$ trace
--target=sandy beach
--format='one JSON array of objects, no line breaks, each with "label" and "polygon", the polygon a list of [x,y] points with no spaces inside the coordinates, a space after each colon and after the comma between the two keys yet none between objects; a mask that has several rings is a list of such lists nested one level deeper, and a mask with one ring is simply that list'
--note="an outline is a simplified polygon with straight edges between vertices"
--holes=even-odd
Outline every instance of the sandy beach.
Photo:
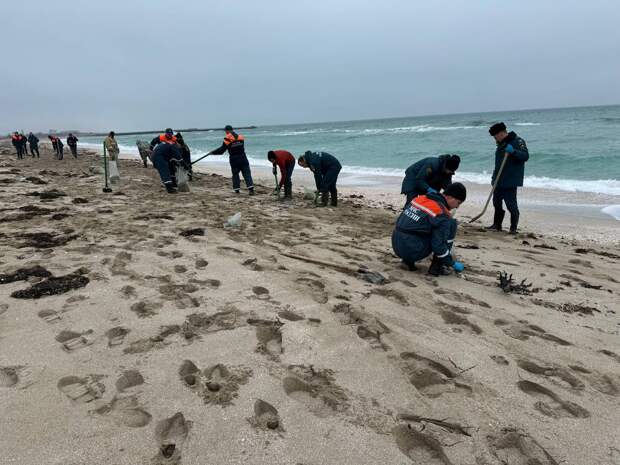
[{"label": "sandy beach", "polygon": [[[9,144],[1,144],[0,149],[0,397],[2,463],[25,465],[166,465],[170,464],[337,465],[559,465],[620,464],[620,305],[620,260],[618,222],[583,206],[590,216],[586,223],[572,205],[553,207],[542,201],[548,193],[532,190],[523,191],[523,230],[517,236],[483,231],[484,223],[460,224],[455,252],[467,268],[460,276],[428,277],[424,262],[415,273],[405,270],[391,251],[390,235],[403,199],[378,186],[342,188],[339,208],[315,208],[299,191],[310,175],[296,169],[293,202],[278,202],[271,194],[274,182],[269,170],[256,170],[257,196],[232,195],[225,165],[197,174],[189,193],[166,195],[154,170],[131,160],[120,160],[122,183],[109,194],[102,193],[101,161],[96,153],[82,151],[79,159],[54,160],[48,144],[42,145],[41,159],[17,160]],[[489,187],[472,186],[469,200],[456,216],[464,219],[478,212]],[[241,211],[240,227],[224,227],[227,218]],[[500,286],[500,272],[513,276]]]}]

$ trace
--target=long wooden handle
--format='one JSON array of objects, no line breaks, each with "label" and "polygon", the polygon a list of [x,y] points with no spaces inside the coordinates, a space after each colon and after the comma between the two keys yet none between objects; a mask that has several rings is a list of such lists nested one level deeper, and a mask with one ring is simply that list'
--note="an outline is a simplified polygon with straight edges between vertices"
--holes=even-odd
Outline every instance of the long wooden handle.
[{"label": "long wooden handle", "polygon": [[492,186],[492,188],[481,213],[475,217],[468,222],[471,223],[477,220],[482,217],[485,213],[495,190],[498,184],[509,155],[506,151],[505,154],[497,174],[495,181]]}]

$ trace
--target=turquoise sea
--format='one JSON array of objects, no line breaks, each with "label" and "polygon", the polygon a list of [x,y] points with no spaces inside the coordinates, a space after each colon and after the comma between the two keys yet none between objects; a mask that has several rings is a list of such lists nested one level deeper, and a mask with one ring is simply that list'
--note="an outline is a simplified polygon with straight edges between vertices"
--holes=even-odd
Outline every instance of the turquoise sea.
[{"label": "turquoise sea", "polygon": [[[526,166],[526,186],[616,195],[620,195],[620,105],[612,106],[427,116],[357,121],[268,126],[242,131],[246,138],[246,149],[252,164],[267,166],[266,152],[271,149],[286,149],[298,155],[307,150],[321,150],[331,153],[340,159],[346,173],[358,175],[360,179],[368,175],[402,176],[405,168],[420,158],[448,153],[460,154],[462,161],[458,178],[470,182],[488,184],[493,166],[494,142],[486,130],[493,122],[502,121],[527,141],[531,157]],[[186,132],[185,138],[195,158],[220,145],[224,131]],[[123,136],[118,138],[121,148],[138,154],[134,142],[139,138],[149,140],[152,136]],[[82,142],[100,145],[101,138],[82,138]],[[222,121],[222,126],[229,124],[235,125],[235,121]],[[206,159],[208,163],[217,162],[214,157]],[[129,128],[112,128],[120,132]],[[220,162],[225,162],[225,157],[218,157]]]}]

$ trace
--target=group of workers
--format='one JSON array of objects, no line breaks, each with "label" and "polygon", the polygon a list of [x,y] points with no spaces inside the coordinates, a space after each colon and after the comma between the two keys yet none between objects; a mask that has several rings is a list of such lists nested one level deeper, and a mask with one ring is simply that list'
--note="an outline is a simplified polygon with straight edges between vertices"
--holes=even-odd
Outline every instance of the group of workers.
[{"label": "group of workers", "polygon": [[[452,258],[452,247],[458,224],[450,213],[466,200],[467,192],[464,184],[451,182],[460,165],[461,158],[455,153],[421,159],[407,168],[401,189],[407,200],[392,232],[392,246],[395,253],[409,270],[415,270],[416,263],[433,254],[428,272],[435,276],[449,273],[451,268],[460,273],[465,266]],[[525,162],[530,158],[525,141],[513,132],[508,132],[505,123],[492,124],[488,131],[496,142],[495,165],[492,177],[494,213],[493,223],[486,230],[501,231],[505,214],[504,203],[510,214],[510,234],[516,234],[520,215],[517,200],[517,188],[523,186]],[[316,200],[320,200],[319,206],[338,206],[337,182],[342,166],[336,157],[328,153],[307,151],[296,159],[288,150],[269,150],[266,157],[272,165],[276,183],[274,195],[284,190],[283,200],[292,199],[292,176],[296,163],[313,171],[316,187]],[[150,159],[168,193],[177,193],[177,172],[184,169],[192,180],[191,152],[181,133],[169,129],[149,142],[137,140],[137,146],[145,167]],[[250,196],[255,194],[251,170],[245,151],[245,138],[227,124],[221,146],[209,152],[203,157],[228,153],[232,176],[233,193],[240,194],[242,176]],[[11,138],[20,160],[27,151],[25,144],[29,143],[32,156],[39,156],[38,139],[32,132],[26,137],[16,131]],[[120,151],[113,131],[103,142],[110,160],[116,161]],[[49,135],[58,160],[63,158],[63,144],[60,138]],[[77,137],[69,133],[67,141],[73,155],[77,158]],[[281,176],[277,181],[278,168]]]},{"label": "group of workers", "polygon": [[[27,147],[29,144],[31,156],[34,157],[40,158],[39,147],[39,140],[37,136],[31,132],[29,133],[27,137],[22,133],[15,131],[11,136],[11,141],[16,150],[17,159],[23,159],[28,153],[28,149]],[[53,135],[49,135],[48,137],[52,145],[55,156],[58,160],[63,160],[64,145],[60,137]],[[72,155],[77,159],[77,143],[79,139],[71,133],[69,133],[66,140]]]}]

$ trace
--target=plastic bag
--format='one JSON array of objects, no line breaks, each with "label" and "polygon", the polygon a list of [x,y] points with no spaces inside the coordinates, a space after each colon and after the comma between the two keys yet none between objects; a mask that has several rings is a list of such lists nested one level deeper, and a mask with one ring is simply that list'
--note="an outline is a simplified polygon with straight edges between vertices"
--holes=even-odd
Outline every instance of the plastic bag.
[{"label": "plastic bag", "polygon": [[233,215],[227,219],[226,223],[224,223],[225,228],[226,227],[239,227],[241,224],[241,212],[238,212]]},{"label": "plastic bag", "polygon": [[304,199],[309,200],[315,200],[316,191],[314,189],[310,189],[304,186]]},{"label": "plastic bag", "polygon": [[108,163],[109,174],[109,178],[111,183],[119,183],[120,181],[120,174],[118,169],[117,162],[116,160],[109,160]]},{"label": "plastic bag", "polygon": [[189,192],[189,177],[188,172],[182,165],[177,165],[176,174],[178,189],[181,192]]}]

